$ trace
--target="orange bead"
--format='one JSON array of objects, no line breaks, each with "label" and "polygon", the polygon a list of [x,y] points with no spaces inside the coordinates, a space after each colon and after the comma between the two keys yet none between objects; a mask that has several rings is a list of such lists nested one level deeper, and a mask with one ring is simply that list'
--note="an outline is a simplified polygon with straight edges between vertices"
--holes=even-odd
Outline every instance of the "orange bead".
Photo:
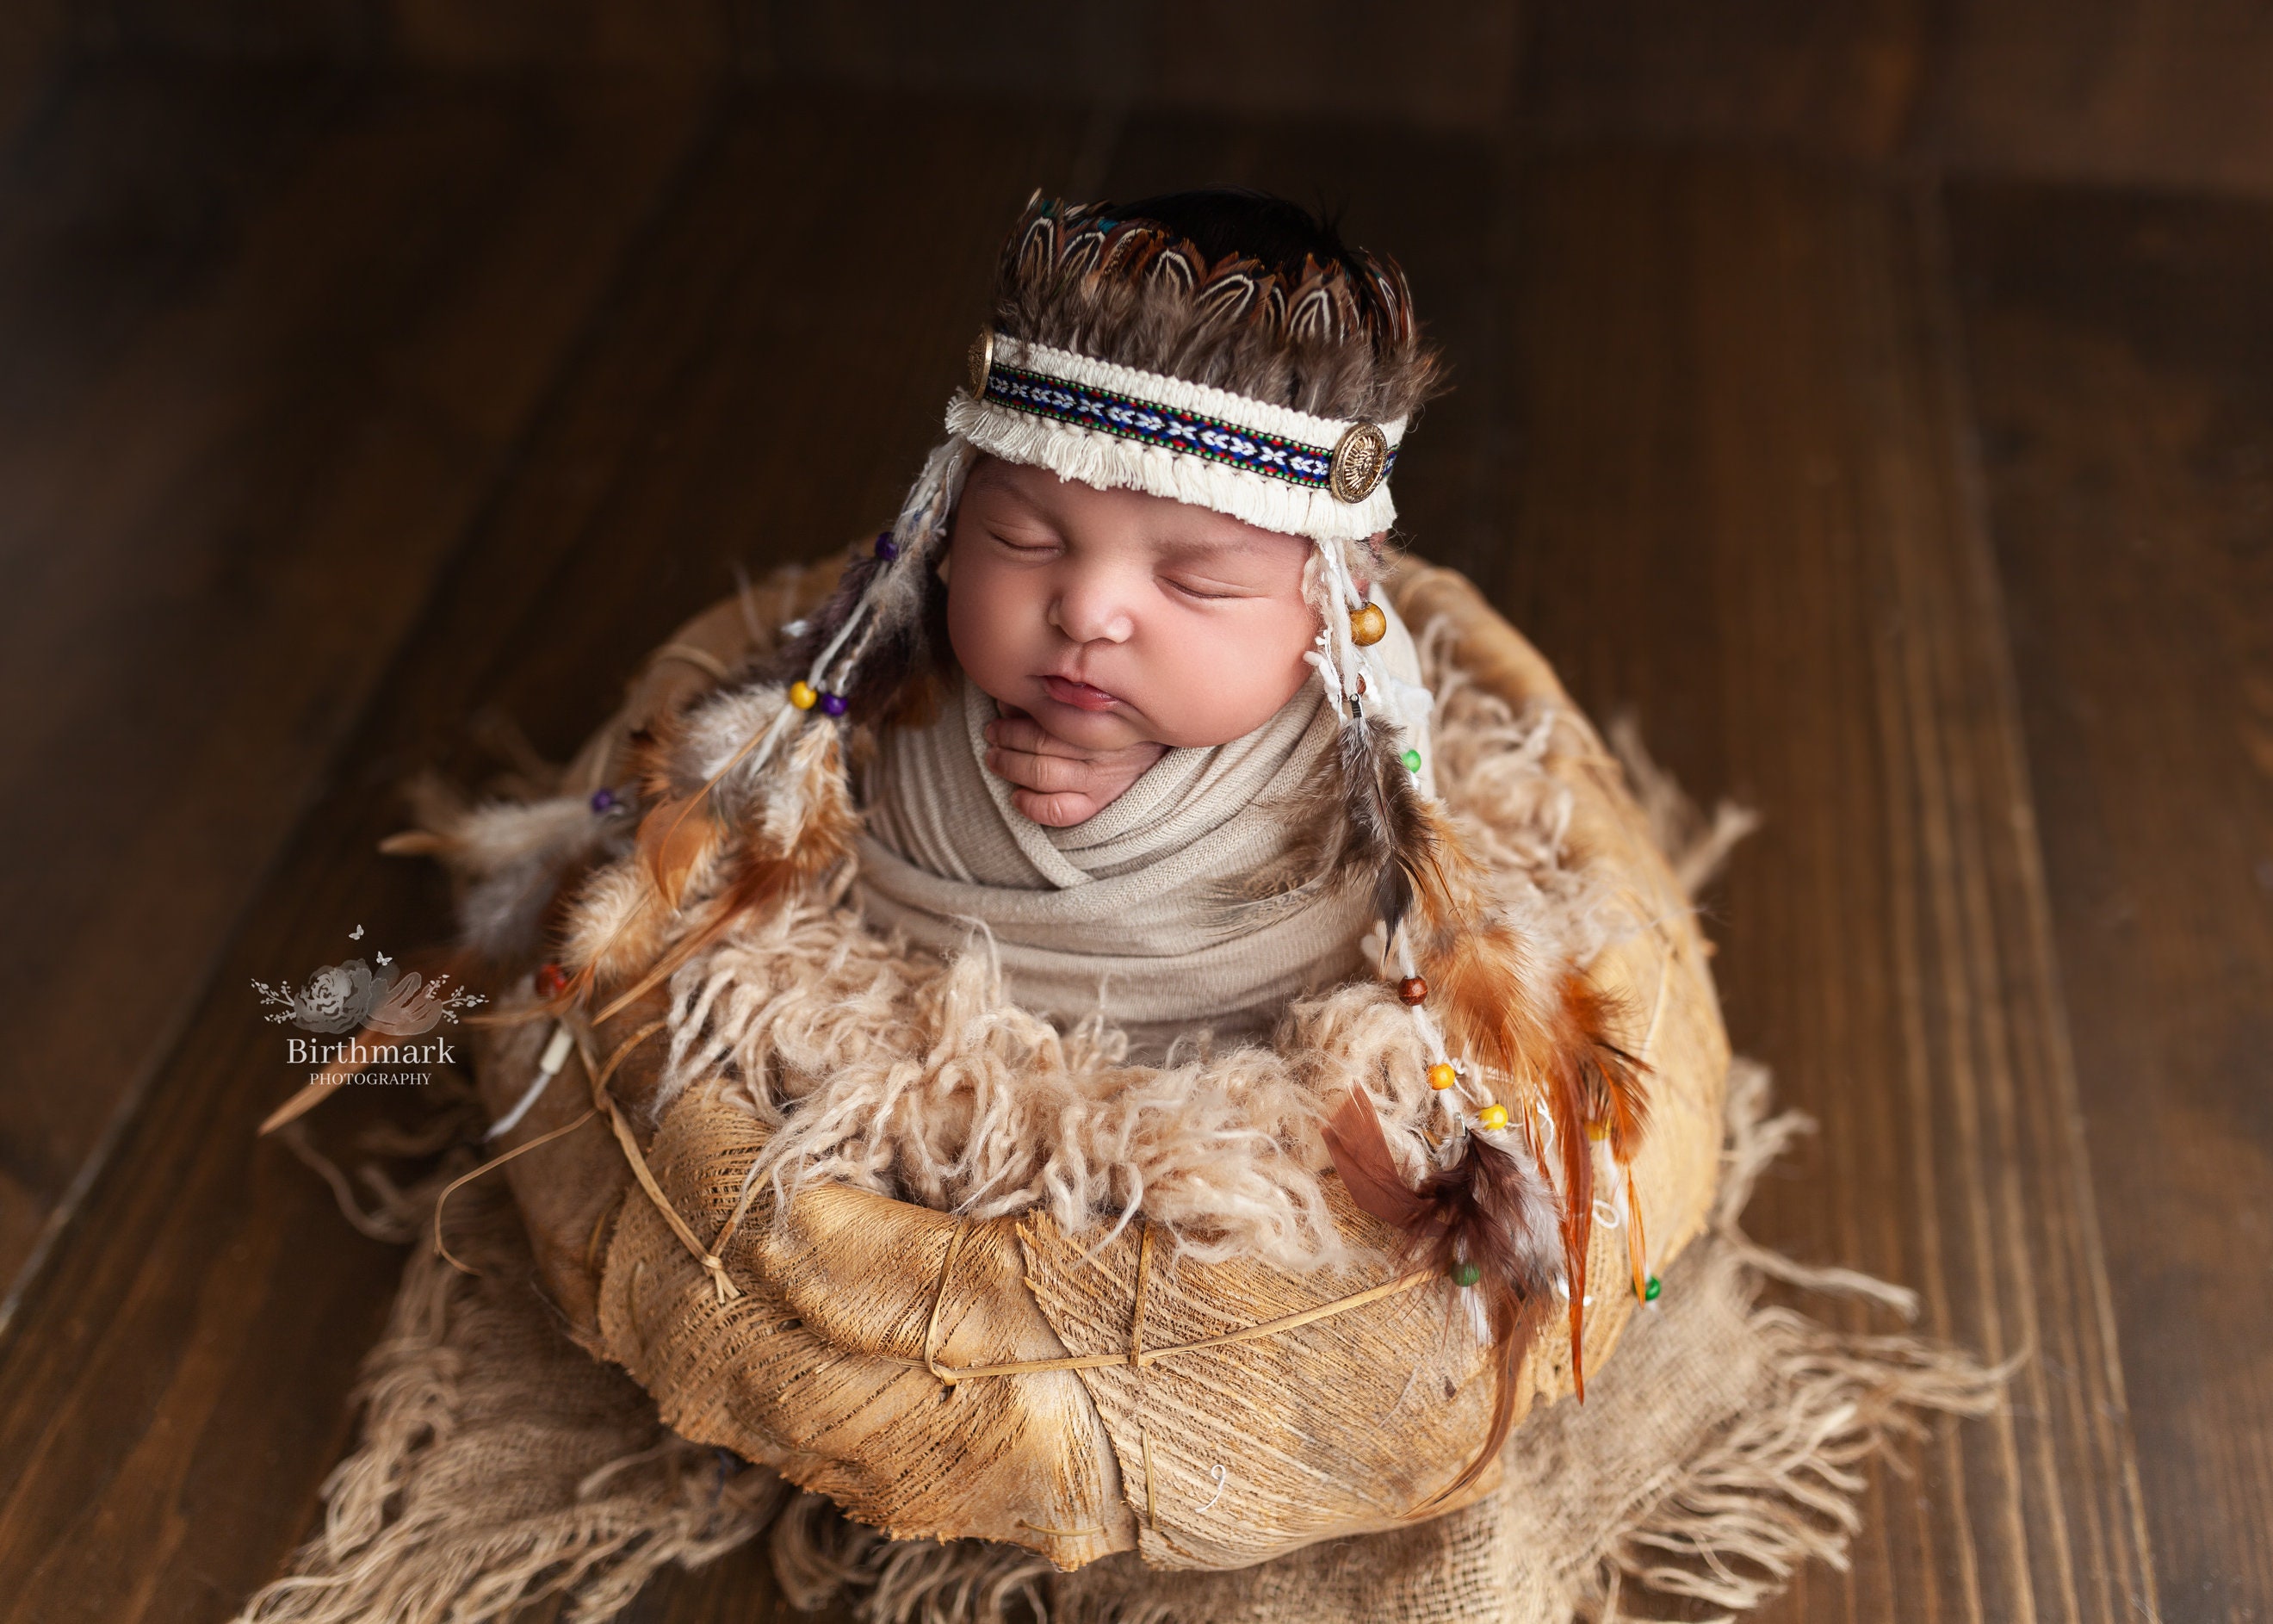
[{"label": "orange bead", "polygon": [[1351,634],[1354,642],[1361,646],[1369,646],[1381,641],[1387,633],[1387,621],[1384,613],[1378,605],[1368,603],[1353,612],[1351,617]]},{"label": "orange bead", "polygon": [[1431,1088],[1441,1092],[1452,1087],[1458,1080],[1458,1074],[1451,1064],[1438,1063],[1429,1067],[1427,1075],[1428,1080]]},{"label": "orange bead", "polygon": [[1398,995],[1407,1005],[1418,1005],[1424,1002],[1428,995],[1428,987],[1424,979],[1415,976],[1403,979],[1398,984]]}]

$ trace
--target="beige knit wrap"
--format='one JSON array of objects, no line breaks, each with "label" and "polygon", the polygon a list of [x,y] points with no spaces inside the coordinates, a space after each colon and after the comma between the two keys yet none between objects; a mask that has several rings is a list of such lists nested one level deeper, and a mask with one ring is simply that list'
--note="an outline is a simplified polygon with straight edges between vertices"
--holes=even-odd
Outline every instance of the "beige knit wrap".
[{"label": "beige knit wrap", "polygon": [[[1323,811],[1312,797],[1339,736],[1339,720],[1318,686],[1309,683],[1256,731],[1219,747],[1173,748],[1097,816],[1069,828],[1046,828],[1014,808],[1010,784],[985,767],[985,727],[1000,715],[994,702],[965,678],[928,726],[888,730],[860,789],[868,814],[857,889],[866,921],[946,958],[986,932],[1015,1001],[1069,1025],[1094,1015],[1127,1030],[1136,1053],[1162,1051],[1177,1034],[1206,1026],[1219,1038],[1264,1037],[1292,999],[1360,971],[1359,941],[1373,923],[1371,901],[1362,891],[1310,884],[1266,896],[1242,894],[1242,884],[1281,858]],[[1399,688],[1407,746],[1420,750],[1429,784],[1425,692],[1412,638],[1395,617],[1375,656]]]}]

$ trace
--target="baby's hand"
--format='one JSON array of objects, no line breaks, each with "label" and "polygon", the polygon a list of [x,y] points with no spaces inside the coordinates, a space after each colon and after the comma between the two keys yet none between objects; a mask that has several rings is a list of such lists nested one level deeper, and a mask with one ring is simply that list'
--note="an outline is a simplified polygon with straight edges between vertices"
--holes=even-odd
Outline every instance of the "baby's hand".
[{"label": "baby's hand", "polygon": [[1166,746],[1145,741],[1104,752],[1086,751],[1052,735],[1027,716],[1009,716],[987,725],[985,733],[990,746],[985,759],[987,768],[1013,785],[1012,803],[1018,811],[1045,827],[1067,827],[1086,821],[1118,797],[1165,754]]}]

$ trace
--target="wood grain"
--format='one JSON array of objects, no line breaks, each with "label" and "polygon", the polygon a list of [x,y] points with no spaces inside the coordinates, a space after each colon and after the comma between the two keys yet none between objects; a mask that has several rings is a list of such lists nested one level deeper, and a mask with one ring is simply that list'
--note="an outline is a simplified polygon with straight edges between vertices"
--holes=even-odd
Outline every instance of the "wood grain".
[{"label": "wood grain", "polygon": [[1956,170],[2082,178],[2106,184],[2273,193],[2273,124],[2266,89],[2273,81],[2273,13],[2253,0],[2096,0],[2080,6],[2052,0],[1974,0],[1937,18],[1944,56],[1932,100],[1918,122],[1922,154]]},{"label": "wood grain", "polygon": [[[479,772],[478,718],[508,715],[557,758],[611,709],[637,654],[733,581],[873,527],[900,499],[977,323],[999,227],[1033,184],[1127,193],[1221,178],[1345,204],[1352,235],[1402,258],[1457,371],[1399,473],[1404,524],[1421,550],[1477,575],[1600,717],[1627,707],[1692,789],[1743,794],[1768,818],[1713,903],[1731,1029],[1823,1131],[1752,1208],[1763,1239],[1920,1287],[1931,1330],[2020,1365],[2006,1417],[1939,1430],[1874,1478],[1851,1570],[1808,1569],[1773,1617],[1830,1620],[2238,1619],[2273,1605],[2260,1536],[2273,1499],[2262,1265],[2267,970],[2273,966],[2273,594],[2263,543],[2273,503],[2273,335],[2260,311],[2273,238],[2259,210],[1975,184],[1956,194],[1962,343],[1936,193],[1850,158],[1930,153],[1949,38],[1896,7],[1820,25],[1774,101],[1685,124],[1535,121],[1504,141],[1466,112],[1430,131],[1345,117],[1060,106],[778,81],[715,105],[637,82],[383,81],[147,63],[93,71],[0,176],[0,485],[12,526],[0,649],[9,691],[5,810],[13,916],[44,921],[0,953],[19,1063],[0,1110],[20,1238],[138,1065],[152,1080],[0,1344],[0,1618],[221,1619],[313,1523],[319,1479],[350,1439],[348,1389],[392,1293],[398,1256],[349,1231],[319,1183],[249,1129],[296,1082],[244,983],[329,962],[351,925],[405,947],[444,928],[434,876],[371,855],[413,765]],[[760,1550],[650,1588],[641,1620],[774,1609]],[[506,50],[461,18],[433,49]],[[1672,149],[1765,129],[1779,150]],[[1988,481],[1975,470],[1971,386],[1984,403]]]},{"label": "wood grain", "polygon": [[[585,334],[411,635],[374,681],[317,802],[253,898],[184,1033],[0,1350],[0,1617],[225,1618],[312,1523],[318,1482],[348,1440],[348,1387],[390,1300],[397,1256],[348,1231],[320,1184],[251,1127],[296,1081],[245,983],[330,961],[355,922],[375,942],[409,944],[446,928],[435,876],[372,854],[399,818],[392,786],[420,761],[473,762],[467,718],[501,707],[558,757],[607,711],[637,652],[731,583],[731,567],[806,555],[889,515],[923,451],[980,309],[994,236],[946,228],[1011,214],[1025,192],[1078,139],[1077,121],[1026,120],[1010,134],[964,104],[779,97],[739,109],[679,179],[633,270],[610,289],[604,320]],[[907,241],[946,243],[896,300],[841,274],[842,263],[894,267]],[[827,118],[854,132],[787,176],[779,155]],[[546,232],[531,229],[514,250],[542,263]],[[690,1607],[715,1592],[708,1576],[686,1583]]]},{"label": "wood grain", "polygon": [[2259,206],[2000,187],[1965,187],[1954,197],[1954,233],[2000,559],[2095,1185],[2108,1215],[2107,1250],[2157,1565],[2172,1618],[2236,1620],[2273,1614],[2273,1302],[2266,1290],[2273,1176],[2273,210]]},{"label": "wood grain", "polygon": [[60,128],[44,132],[0,209],[0,502],[9,514],[13,589],[0,607],[0,684],[22,700],[0,711],[0,846],[43,859],[10,868],[0,899],[11,916],[47,921],[0,944],[0,1004],[23,1075],[75,1079],[12,1094],[0,1124],[0,1280],[15,1274],[116,1112],[179,1030],[224,932],[282,841],[428,596],[695,122],[694,109],[639,95],[470,94],[444,87],[363,90],[304,77],[232,71],[161,79],[131,71],[91,78]]},{"label": "wood grain", "polygon": [[1821,158],[1923,163],[1949,170],[2273,193],[2273,128],[2264,88],[2273,81],[2273,14],[2252,0],[1868,0],[1833,5],[1791,0],[1702,7],[1677,0],[1538,0],[1527,7],[1516,117],[1537,135],[1556,142],[1617,140],[1774,146]]},{"label": "wood grain", "polygon": [[1821,154],[1880,160],[1902,151],[1936,65],[1932,9],[1911,0],[1864,0],[1860,4],[1822,4],[1794,0],[1706,7],[1669,0],[1537,0],[1527,6],[1518,118],[1538,137],[1557,142],[1611,139],[1782,145]]},{"label": "wood grain", "polygon": [[1870,182],[1767,159],[1571,154],[1537,162],[1521,190],[1519,274],[1505,293],[1521,320],[1506,362],[1521,401],[1502,599],[1597,714],[1636,708],[1652,741],[1693,788],[1736,790],[1765,812],[1766,830],[1738,858],[1721,905],[1721,974],[1733,1041],[1774,1064],[1783,1096],[1823,1124],[1812,1154],[1754,1200],[1754,1231],[1804,1259],[1859,1266],[1921,1289],[1930,1328],[1996,1360],[2025,1352],[2008,1413],[1987,1424],[1939,1428],[1909,1480],[1880,1472],[1849,1574],[1810,1568],[1775,1613],[1791,1619],[2125,1620],[2155,1608],[2089,1177],[2074,1132],[2075,1103],[1994,585],[1964,455],[1964,407],[1943,309],[1931,204]]}]

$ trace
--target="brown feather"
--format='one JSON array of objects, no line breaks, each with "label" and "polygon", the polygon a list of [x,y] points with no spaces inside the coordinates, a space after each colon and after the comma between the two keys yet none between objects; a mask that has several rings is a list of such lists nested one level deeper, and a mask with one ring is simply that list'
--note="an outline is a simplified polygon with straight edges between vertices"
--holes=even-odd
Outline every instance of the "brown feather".
[{"label": "brown feather", "polygon": [[1392,938],[1415,896],[1425,896],[1432,916],[1448,907],[1438,858],[1440,824],[1422,800],[1410,773],[1402,764],[1397,733],[1377,719],[1361,716],[1341,727],[1335,763],[1346,836],[1332,853],[1328,872],[1333,877],[1371,884],[1376,912]]},{"label": "brown feather", "polygon": [[841,736],[835,728],[810,731],[799,741],[769,786],[773,804],[754,807],[739,838],[729,842],[724,854],[731,876],[695,923],[653,959],[630,988],[616,995],[594,1019],[603,1021],[656,986],[744,916],[773,906],[791,891],[815,879],[850,854],[859,821],[844,771]]},{"label": "brown feather", "polygon": [[1513,1422],[1520,1365],[1542,1324],[1557,1265],[1552,1240],[1558,1222],[1552,1192],[1522,1161],[1481,1136],[1471,1134],[1458,1161],[1429,1175],[1416,1191],[1403,1183],[1369,1097],[1354,1088],[1322,1130],[1327,1149],[1354,1203],[1402,1234],[1406,1266],[1423,1260],[1447,1274],[1462,1262],[1474,1266],[1497,1359],[1494,1409],[1483,1443],[1461,1474],[1410,1515],[1419,1515],[1471,1485],[1496,1457]]}]

